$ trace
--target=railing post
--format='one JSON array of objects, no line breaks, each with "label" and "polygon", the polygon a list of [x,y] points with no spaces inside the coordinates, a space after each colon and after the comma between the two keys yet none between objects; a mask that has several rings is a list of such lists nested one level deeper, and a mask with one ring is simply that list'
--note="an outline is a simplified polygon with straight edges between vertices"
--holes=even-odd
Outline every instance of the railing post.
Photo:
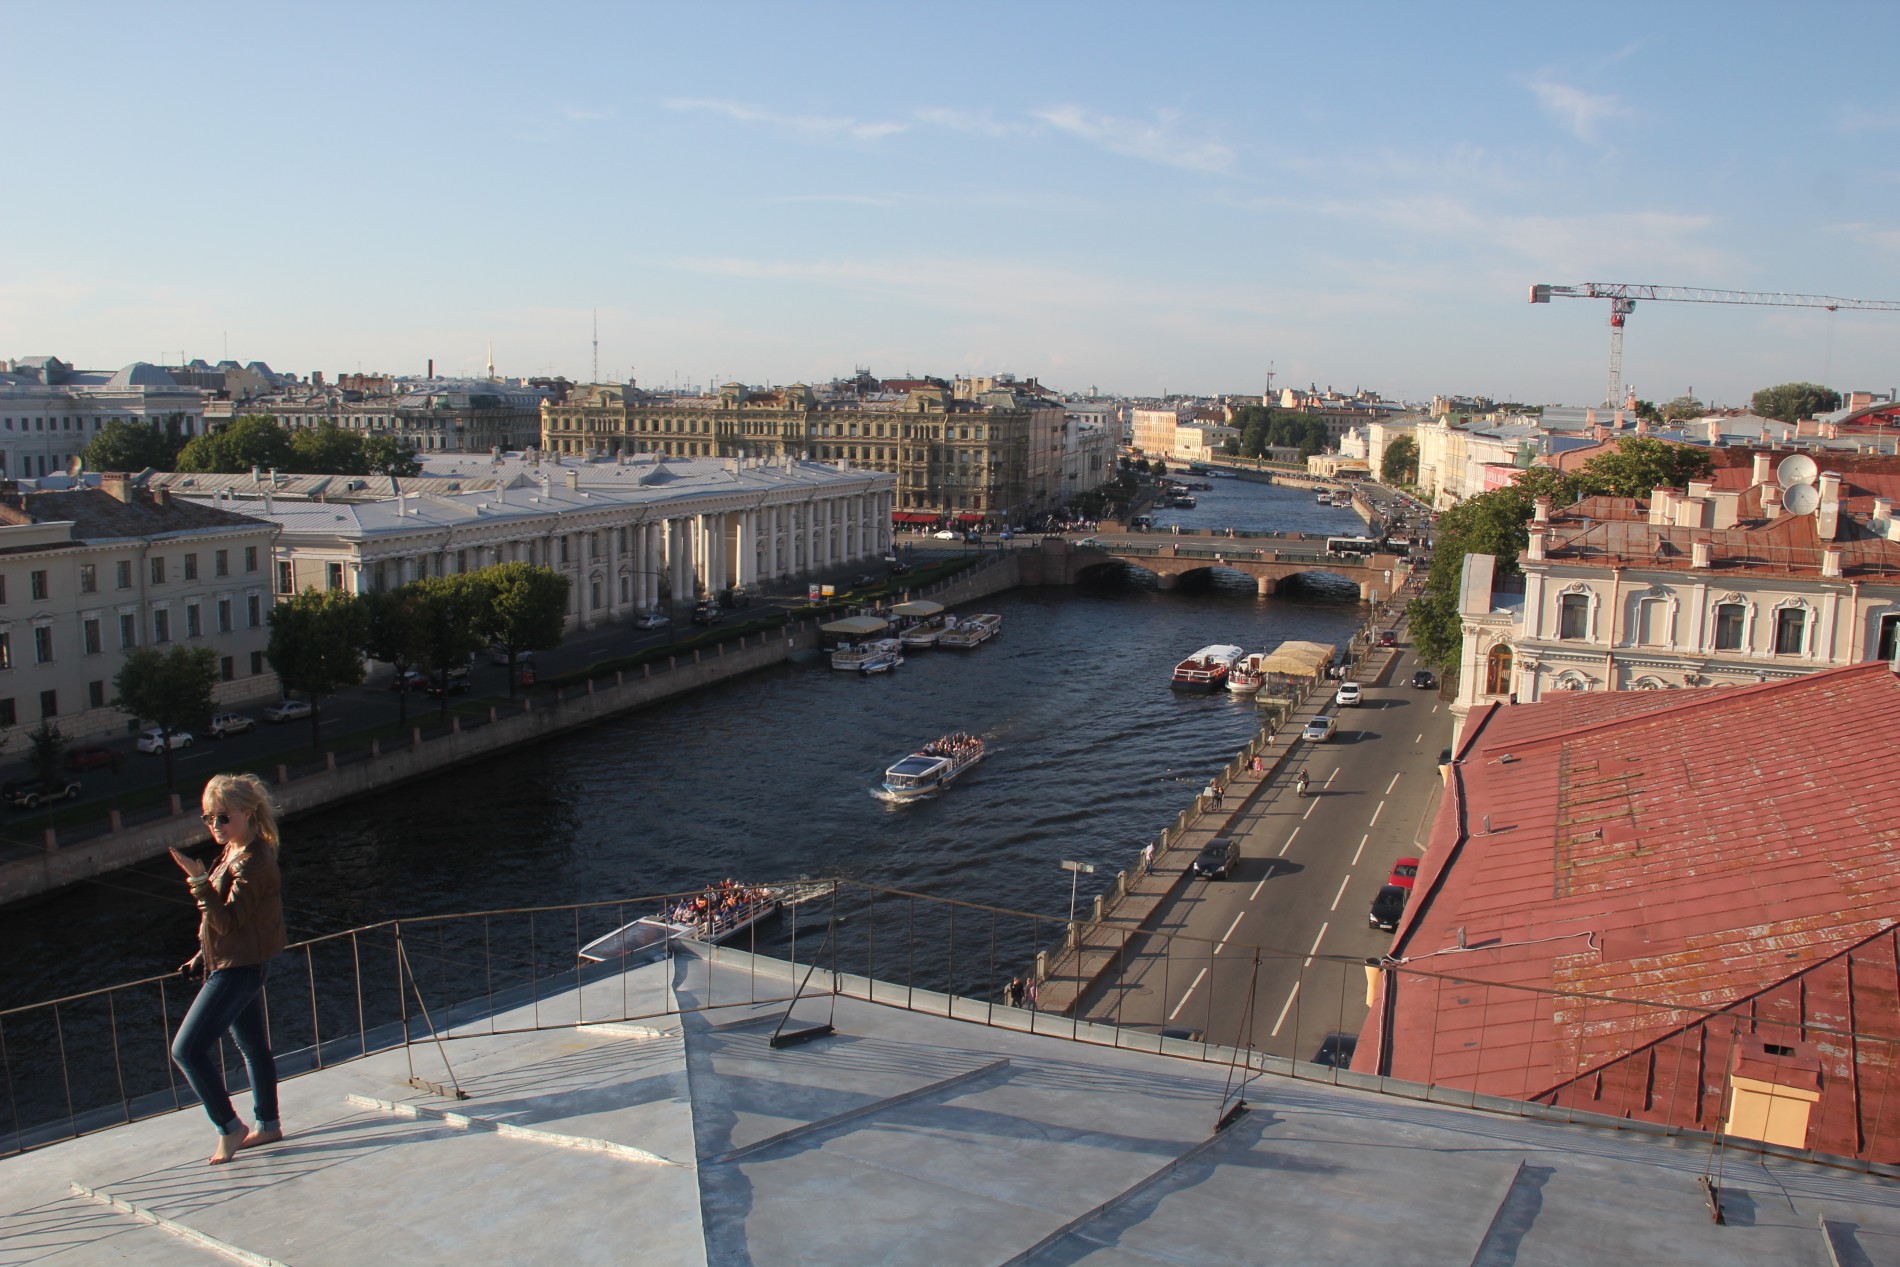
[{"label": "railing post", "polygon": [[44,830],[44,846],[47,853],[57,853],[56,829],[49,827]]},{"label": "railing post", "polygon": [[[175,817],[182,815],[182,803],[179,794],[173,793],[168,796],[170,816]],[[280,765],[280,782],[284,781],[281,774],[282,768]]]},{"label": "railing post", "polygon": [[276,769],[276,783],[283,786],[289,782],[287,767],[285,764],[279,764]]},{"label": "railing post", "polygon": [[327,771],[332,772],[336,771],[336,755],[333,749],[325,752],[325,762]]},{"label": "railing post", "polygon": [[380,757],[381,753],[379,737],[370,739],[370,754],[372,758]]}]

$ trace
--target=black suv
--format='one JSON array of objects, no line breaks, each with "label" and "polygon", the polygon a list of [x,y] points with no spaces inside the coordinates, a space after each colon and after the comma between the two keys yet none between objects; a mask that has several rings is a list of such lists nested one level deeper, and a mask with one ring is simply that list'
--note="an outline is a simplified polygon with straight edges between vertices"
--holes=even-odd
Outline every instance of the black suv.
[{"label": "black suv", "polygon": [[77,780],[57,780],[50,784],[31,777],[11,780],[0,786],[0,797],[13,807],[31,810],[45,803],[65,799],[75,798],[81,793],[81,783]]},{"label": "black suv", "polygon": [[1382,886],[1372,903],[1368,917],[1370,927],[1385,931],[1395,931],[1405,906],[1407,891],[1402,887],[1389,884]]},{"label": "black suv", "polygon": [[1434,689],[1438,686],[1435,677],[1429,670],[1419,669],[1412,675],[1411,686],[1416,689]]},{"label": "black suv", "polygon": [[1239,862],[1239,846],[1233,838],[1215,838],[1203,847],[1190,866],[1194,876],[1211,879],[1228,879],[1232,868]]}]

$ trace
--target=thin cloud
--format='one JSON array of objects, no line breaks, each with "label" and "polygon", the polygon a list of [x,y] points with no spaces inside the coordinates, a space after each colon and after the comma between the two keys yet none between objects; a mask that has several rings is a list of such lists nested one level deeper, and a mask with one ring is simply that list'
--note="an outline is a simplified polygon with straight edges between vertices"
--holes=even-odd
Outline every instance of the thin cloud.
[{"label": "thin cloud", "polygon": [[782,195],[768,197],[764,201],[772,203],[821,203],[884,207],[896,206],[910,200],[890,195],[869,195],[834,193]]},{"label": "thin cloud", "polygon": [[676,98],[661,103],[666,109],[684,112],[702,112],[720,115],[736,122],[765,125],[819,139],[844,139],[862,142],[874,141],[909,130],[910,124],[893,120],[861,120],[847,116],[790,115],[773,112],[730,99]]},{"label": "thin cloud", "polygon": [[1827,226],[1830,232],[1845,236],[1856,242],[1885,251],[1900,253],[1900,228],[1873,225],[1865,222],[1850,222]]},{"label": "thin cloud", "polygon": [[1544,113],[1579,141],[1594,146],[1600,144],[1599,126],[1607,121],[1627,116],[1631,112],[1614,96],[1594,94],[1544,76],[1522,80],[1523,85],[1532,92]]},{"label": "thin cloud", "polygon": [[1186,169],[1218,173],[1230,170],[1235,155],[1229,147],[1216,141],[1186,136],[1180,129],[1178,112],[1163,111],[1153,123],[1092,113],[1077,105],[1066,104],[1035,112],[1035,117],[1052,128],[1119,155]]},{"label": "thin cloud", "polygon": [[586,122],[605,121],[612,117],[612,112],[577,106],[568,106],[561,109],[564,117],[573,122]]},{"label": "thin cloud", "polygon": [[1035,129],[1023,123],[1001,121],[986,112],[971,112],[942,107],[931,107],[917,111],[915,116],[919,122],[956,132],[998,138],[1029,136]]},{"label": "thin cloud", "polygon": [[1889,108],[1876,110],[1856,105],[1846,105],[1840,109],[1837,119],[1837,126],[1840,130],[1850,132],[1878,130],[1889,130],[1900,128],[1900,108]]}]

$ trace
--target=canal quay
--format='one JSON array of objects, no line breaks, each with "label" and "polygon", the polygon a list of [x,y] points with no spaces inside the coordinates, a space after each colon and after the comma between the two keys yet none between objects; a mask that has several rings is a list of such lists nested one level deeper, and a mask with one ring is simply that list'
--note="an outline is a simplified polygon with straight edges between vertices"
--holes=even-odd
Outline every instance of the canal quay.
[{"label": "canal quay", "polygon": [[[1267,649],[1288,638],[1344,644],[1368,617],[1350,586],[1317,584],[1263,599],[1238,575],[1164,593],[1142,574],[1109,570],[1079,587],[1020,589],[981,602],[1004,617],[1002,637],[974,651],[918,651],[896,672],[872,679],[832,672],[816,657],[768,670],[556,739],[289,822],[282,856],[289,932],[294,941],[394,918],[549,905],[690,889],[723,877],[765,880],[830,877],[1063,918],[1072,894],[1063,859],[1097,863],[1076,894],[1086,905],[1256,732],[1261,718],[1250,699],[1173,693],[1168,674],[1179,658],[1212,641]],[[0,943],[10,965],[0,1005],[15,1006],[166,971],[190,954],[195,914],[169,861],[112,873],[6,911]],[[1350,533],[1360,522],[1349,509],[1316,506],[1310,491],[1219,479],[1193,509],[1163,511],[1163,524],[1263,532]],[[983,735],[990,749],[984,762],[940,797],[892,805],[876,791],[885,766],[924,741],[954,730]],[[1005,972],[1029,967],[1027,947],[1004,946]],[[983,987],[959,970],[958,988]]]}]

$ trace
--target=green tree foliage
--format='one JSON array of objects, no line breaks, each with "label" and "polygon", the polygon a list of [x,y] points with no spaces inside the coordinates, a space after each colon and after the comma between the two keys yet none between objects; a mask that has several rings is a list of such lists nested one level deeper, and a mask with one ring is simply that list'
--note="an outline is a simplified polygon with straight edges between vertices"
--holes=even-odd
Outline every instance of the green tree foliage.
[{"label": "green tree foliage", "polygon": [[113,680],[117,695],[114,706],[152,723],[164,734],[163,753],[167,790],[175,790],[175,763],[169,736],[204,722],[212,710],[212,693],[219,676],[218,656],[211,647],[174,644],[163,651],[151,647],[126,650],[121,667]]},{"label": "green tree foliage", "polygon": [[[359,596],[365,612],[364,652],[370,657],[391,665],[399,676],[423,663],[428,653],[429,639],[427,603],[413,586],[406,585],[389,591],[369,593]],[[408,691],[399,692],[399,723],[407,725]]]},{"label": "green tree foliage", "polygon": [[[425,614],[424,654],[420,663],[431,675],[444,682],[449,669],[467,667],[472,656],[485,644],[481,628],[491,605],[491,589],[480,572],[422,579],[411,584],[422,600]],[[446,712],[447,694],[443,691],[442,708]]]},{"label": "green tree foliage", "polygon": [[1163,477],[1168,473],[1168,468],[1164,460],[1155,457],[1150,464],[1150,471],[1157,478]]},{"label": "green tree foliage", "polygon": [[368,437],[325,422],[317,427],[287,429],[269,415],[245,415],[220,430],[193,439],[177,455],[172,470],[196,472],[241,473],[260,468],[323,475],[365,475],[377,473],[411,477],[421,471],[413,448],[391,437]]},{"label": "green tree foliage", "polygon": [[1638,419],[1654,422],[1660,422],[1664,420],[1661,412],[1653,401],[1639,399],[1635,401],[1635,414]]},{"label": "green tree foliage", "polygon": [[1394,486],[1412,486],[1417,482],[1419,453],[1415,438],[1408,434],[1399,436],[1386,446],[1382,455],[1380,477],[1383,483]]},{"label": "green tree foliage", "polygon": [[274,606],[270,618],[271,632],[266,655],[287,690],[299,692],[312,703],[311,732],[313,751],[320,746],[321,699],[344,687],[361,683],[365,672],[362,649],[367,634],[367,611],[357,597],[343,590],[323,591],[309,589]]},{"label": "green tree foliage", "polygon": [[243,473],[253,468],[290,470],[292,451],[288,434],[274,418],[266,415],[245,415],[219,430],[196,437],[187,444],[179,455],[176,469],[182,472]]},{"label": "green tree foliage", "polygon": [[138,422],[116,418],[109,421],[81,453],[82,460],[87,470],[135,472],[147,469],[171,471],[185,442],[178,415],[174,415],[159,423]]},{"label": "green tree foliage", "polygon": [[1841,408],[1841,398],[1839,393],[1820,385],[1808,382],[1790,382],[1756,391],[1751,398],[1751,409],[1756,415],[1792,423]]},{"label": "green tree foliage", "polygon": [[511,561],[483,569],[470,575],[485,588],[486,605],[477,622],[477,632],[489,642],[505,650],[508,661],[509,692],[512,698],[515,687],[517,653],[552,649],[563,641],[571,580],[547,567]]},{"label": "green tree foliage", "polygon": [[1264,457],[1270,447],[1297,449],[1302,460],[1325,450],[1329,441],[1328,428],[1323,420],[1309,414],[1254,405],[1235,410],[1233,424],[1241,430],[1240,450],[1243,456]]},{"label": "green tree foliage", "polygon": [[1670,401],[1662,407],[1661,416],[1664,421],[1682,421],[1701,416],[1707,412],[1707,407],[1691,395],[1683,395]]},{"label": "green tree foliage", "polygon": [[363,454],[363,439],[357,433],[344,430],[331,423],[326,422],[318,426],[292,429],[288,436],[290,452],[287,468],[301,473],[351,475],[365,475],[370,472]]},{"label": "green tree foliage", "polygon": [[48,719],[42,719],[40,725],[27,735],[30,747],[29,759],[34,776],[45,786],[52,787],[60,777],[62,763],[68,742],[59,727]]},{"label": "green tree foliage", "polygon": [[363,440],[363,460],[368,472],[401,477],[412,477],[420,474],[422,469],[413,447],[393,437],[381,436],[369,436]]},{"label": "green tree foliage", "polygon": [[1691,480],[1707,477],[1712,469],[1712,460],[1707,449],[1643,436],[1631,436],[1591,458],[1579,472],[1578,495],[1606,494],[1615,496],[1646,497],[1657,487],[1682,488]]}]

